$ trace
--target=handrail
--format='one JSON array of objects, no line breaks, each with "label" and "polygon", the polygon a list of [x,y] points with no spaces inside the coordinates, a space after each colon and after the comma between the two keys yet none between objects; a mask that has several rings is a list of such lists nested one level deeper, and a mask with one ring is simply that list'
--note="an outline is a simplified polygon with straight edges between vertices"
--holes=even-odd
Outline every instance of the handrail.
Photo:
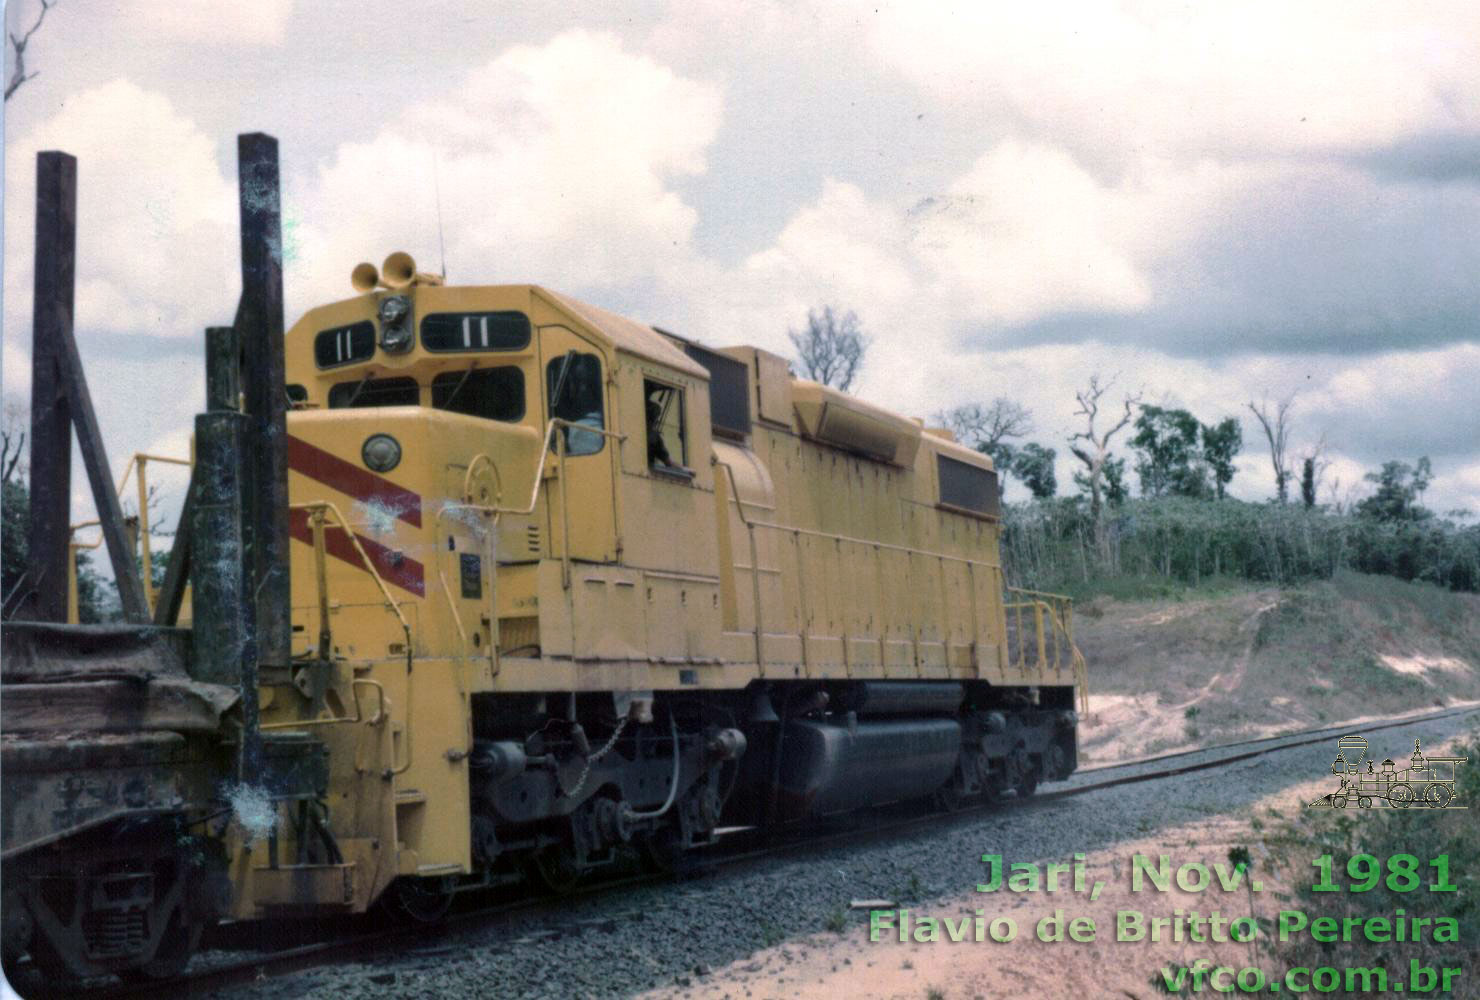
[{"label": "handrail", "polygon": [[[313,534],[316,564],[322,571],[324,552],[324,512],[332,513],[337,527],[348,537],[364,567],[373,579],[389,607],[398,619],[404,633],[407,679],[406,758],[404,764],[396,765],[393,758],[391,767],[387,769],[387,776],[399,774],[409,769],[412,760],[411,743],[411,707],[414,700],[411,695],[410,677],[413,665],[412,633],[408,621],[377,570],[366,554],[357,537],[335,504],[326,500],[289,504],[290,510],[306,510],[317,526]],[[319,575],[321,626],[320,648],[329,640],[329,607],[327,593],[327,575],[321,571]]]},{"label": "handrail", "polygon": [[[350,682],[351,686],[351,696],[355,709],[355,715],[328,718],[259,724],[259,729],[266,730],[283,729],[287,730],[313,726],[363,722],[372,726],[376,726],[383,722],[387,716],[388,699],[385,694],[383,685],[376,681],[366,678],[352,678]],[[365,719],[360,707],[359,697],[355,690],[358,686],[375,686],[379,696],[375,715]]]},{"label": "handrail", "polygon": [[[152,580],[152,554],[148,542],[149,530],[147,478],[145,471],[146,464],[151,461],[193,467],[193,460],[136,452],[131,456],[117,487],[116,493],[121,499],[131,474],[137,469],[138,515],[138,528],[136,541],[147,607],[152,615],[158,600],[158,594]],[[102,543],[102,537],[92,544],[69,542],[69,588],[68,621],[75,624],[79,617],[76,589],[76,552],[80,549],[97,549]],[[85,528],[99,526],[100,520],[90,520],[69,526],[69,535]]]},{"label": "handrail", "polygon": [[[1088,716],[1088,673],[1087,662],[1074,640],[1072,626],[1072,599],[1065,595],[1015,588],[1005,588],[1009,594],[1026,598],[1020,601],[1004,602],[1004,609],[1014,612],[1017,643],[1017,658],[1013,664],[1023,671],[1029,669],[1024,647],[1025,637],[1022,616],[1024,609],[1032,608],[1037,651],[1036,669],[1062,671],[1066,658],[1079,691],[1081,714]],[[1052,637],[1052,656],[1048,653],[1048,640]],[[1049,625],[1048,631],[1044,629],[1045,618]]]},{"label": "handrail", "polygon": [[786,533],[799,533],[834,541],[867,546],[901,552],[924,558],[945,560],[994,569],[1000,569],[1000,564],[951,554],[912,548],[905,546],[870,539],[866,539],[763,521],[746,521],[748,525],[760,528],[766,528]]},{"label": "handrail", "polygon": [[[500,496],[496,495],[496,504],[486,509],[494,513],[521,516],[531,514],[537,504],[552,441],[558,441],[556,448],[559,477],[565,483],[565,457],[564,436],[553,433],[559,428],[571,428],[613,439],[619,443],[625,442],[627,435],[604,427],[596,427],[552,416],[547,423],[528,503],[522,507],[504,507]],[[571,576],[570,565],[569,505],[565,489],[561,488],[561,511],[563,538],[561,557],[563,589],[569,589]],[[480,454],[470,463],[464,478],[464,496],[471,494],[471,476],[479,457],[484,457],[494,469],[498,482],[497,494],[502,494],[502,482],[495,463]],[[616,496],[616,484],[613,482],[613,496]],[[496,632],[496,617],[491,626]]]},{"label": "handrail", "polygon": [[[538,500],[538,496],[548,458],[551,451],[551,441],[557,437],[552,432],[558,428],[572,428],[614,439],[621,443],[627,439],[627,435],[604,428],[600,428],[559,418],[552,418],[547,422],[544,440],[536,467],[529,502],[521,507],[507,507],[502,505],[500,496],[495,498],[501,502],[487,508],[495,513],[519,516],[533,513]],[[480,453],[470,464],[464,478],[464,492],[467,496],[471,490],[471,475],[480,457],[494,466],[496,476],[498,475],[497,468],[487,456]],[[501,479],[498,492],[502,492]]]}]

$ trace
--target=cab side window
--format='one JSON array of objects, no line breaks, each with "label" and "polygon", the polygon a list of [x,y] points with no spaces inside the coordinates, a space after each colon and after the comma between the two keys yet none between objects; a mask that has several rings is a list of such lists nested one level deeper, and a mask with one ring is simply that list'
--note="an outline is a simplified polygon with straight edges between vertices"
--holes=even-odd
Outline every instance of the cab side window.
[{"label": "cab side window", "polygon": [[600,358],[596,355],[572,351],[550,361],[547,366],[547,383],[551,417],[567,421],[579,426],[559,428],[563,435],[565,452],[570,456],[590,455],[601,451],[605,442],[605,435],[581,429],[587,426],[597,431],[604,429],[603,383]]},{"label": "cab side window", "polygon": [[687,448],[683,389],[645,378],[643,384],[648,464],[651,469],[668,474],[687,474]]}]

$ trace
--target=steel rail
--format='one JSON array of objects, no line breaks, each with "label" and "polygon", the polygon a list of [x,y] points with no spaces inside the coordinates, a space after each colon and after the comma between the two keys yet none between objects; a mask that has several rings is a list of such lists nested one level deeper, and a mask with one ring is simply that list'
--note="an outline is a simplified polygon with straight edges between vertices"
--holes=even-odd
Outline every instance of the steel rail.
[{"label": "steel rail", "polygon": [[[1480,713],[1480,702],[1434,712],[1321,728],[1097,767],[1092,771],[1104,771],[1261,743],[1275,744],[1189,764],[1039,793],[1023,800],[975,801],[953,811],[931,811],[871,827],[818,835],[800,826],[794,836],[772,836],[762,844],[714,854],[695,853],[683,874],[692,875],[782,856],[897,835],[916,829],[999,809],[1026,809],[1122,785],[1162,780],[1322,742],[1334,731],[1359,729],[1368,732]],[[402,926],[376,930],[265,953],[148,985],[128,984],[99,988],[86,993],[88,1000],[131,1000],[142,997],[156,998],[162,990],[188,996],[351,960],[366,953],[384,957],[386,944],[424,940],[427,935],[439,935],[452,925],[475,925],[548,909],[552,915],[567,911],[568,898],[537,895],[453,914],[435,927]],[[594,899],[632,888],[660,883],[673,877],[668,873],[629,876],[592,884],[578,891],[582,900]],[[741,828],[731,835],[739,840],[742,833],[765,838],[761,828]],[[35,993],[39,996],[77,996],[76,989]]]}]

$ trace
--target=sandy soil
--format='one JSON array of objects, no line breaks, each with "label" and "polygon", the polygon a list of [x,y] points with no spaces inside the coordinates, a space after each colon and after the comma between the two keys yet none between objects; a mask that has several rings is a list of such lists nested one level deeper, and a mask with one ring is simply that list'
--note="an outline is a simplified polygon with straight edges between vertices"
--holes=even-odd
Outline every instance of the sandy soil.
[{"label": "sandy soil", "polygon": [[1346,574],[1296,590],[1260,589],[1190,600],[1122,602],[1099,598],[1077,610],[1075,631],[1090,666],[1090,713],[1081,726],[1082,759],[1085,764],[1106,763],[1244,738],[1257,737],[1377,714],[1414,710],[1480,698],[1480,598],[1382,578]]}]

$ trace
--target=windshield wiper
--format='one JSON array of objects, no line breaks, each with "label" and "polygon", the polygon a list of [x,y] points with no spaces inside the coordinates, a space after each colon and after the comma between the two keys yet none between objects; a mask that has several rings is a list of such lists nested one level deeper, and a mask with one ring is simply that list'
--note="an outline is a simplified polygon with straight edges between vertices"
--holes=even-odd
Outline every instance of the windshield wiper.
[{"label": "windshield wiper", "polygon": [[374,372],[367,371],[366,375],[357,385],[345,404],[346,408],[351,407],[359,397],[361,393],[371,379]]},{"label": "windshield wiper", "polygon": [[453,402],[467,383],[471,375],[476,369],[476,361],[471,367],[465,372],[450,394],[442,401],[441,409],[451,409]]},{"label": "windshield wiper", "polygon": [[577,352],[573,349],[566,352],[549,405],[550,416],[554,417],[558,409],[558,405],[562,398],[564,390],[571,367],[577,356]]}]

